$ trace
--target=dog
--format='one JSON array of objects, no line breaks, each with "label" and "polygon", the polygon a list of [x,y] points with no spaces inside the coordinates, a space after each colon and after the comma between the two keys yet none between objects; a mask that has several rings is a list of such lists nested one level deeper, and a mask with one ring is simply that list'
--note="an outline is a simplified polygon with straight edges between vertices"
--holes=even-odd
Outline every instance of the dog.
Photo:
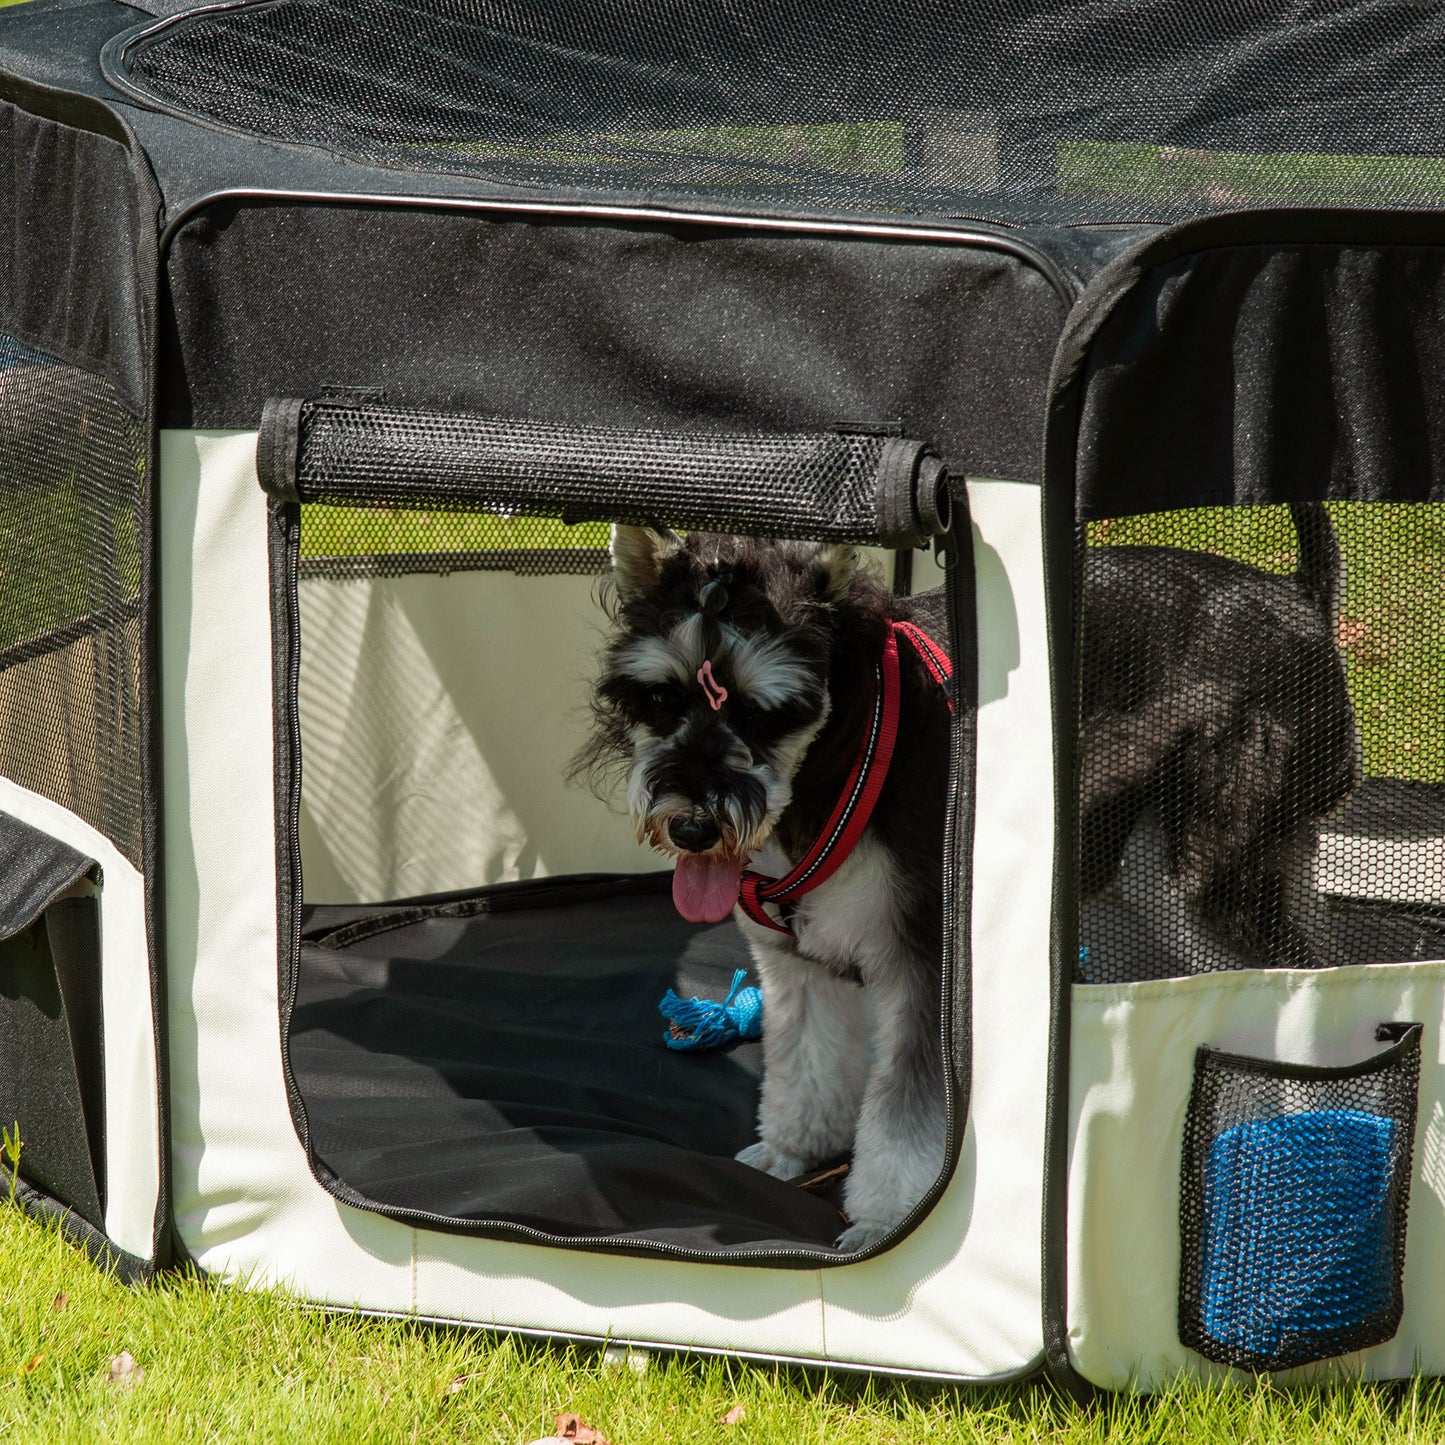
[{"label": "dog", "polygon": [[1310,877],[1322,821],[1351,795],[1360,778],[1360,746],[1337,637],[1343,575],[1338,541],[1323,505],[1296,504],[1289,508],[1300,543],[1295,572],[1277,575],[1215,554],[1164,547],[1103,545],[1084,549],[1080,646],[1079,879],[1090,949],[1087,899],[1105,900],[1126,910],[1128,947],[1160,956],[1121,965],[1123,977],[1244,967],[1311,968],[1338,962],[1322,900]]},{"label": "dog", "polygon": [[852,1151],[843,1204],[848,1223],[836,1246],[850,1252],[872,1246],[901,1224],[945,1169],[946,1117],[941,1026],[942,876],[951,703],[917,643],[897,644],[896,741],[865,826],[826,880],[782,906],[742,902],[759,879],[784,879],[813,848],[850,782],[879,705],[881,664],[896,624],[912,621],[933,639],[943,635],[942,598],[898,598],[861,568],[854,547],[693,533],[687,537],[646,527],[616,526],[612,536],[613,627],[594,694],[594,730],[573,771],[591,775],[617,761],[626,768],[628,805],[641,839],[674,861],[673,902],[691,922],[716,922],[735,914],[749,945],[765,997],[759,1139],[736,1158],[785,1181]]},{"label": "dog", "polygon": [[[935,639],[945,632],[941,594],[898,599],[860,568],[854,548],[617,526],[612,533],[613,626],[594,693],[594,734],[572,770],[596,776],[621,762],[639,838],[674,861],[673,902],[691,922],[737,916],[764,990],[764,1066],[757,1140],[736,1157],[785,1181],[851,1150],[841,1251],[868,1249],[901,1225],[945,1168],[946,1120],[941,1028],[942,874],[950,727],[948,700],[918,649],[898,647],[898,731],[893,757],[866,826],[835,873],[765,922],[745,902],[749,879],[788,877],[828,823],[873,716],[876,669],[891,629],[910,620]],[[1199,938],[1190,967],[1315,966],[1328,960],[1328,938],[1308,876],[1321,822],[1357,785],[1360,754],[1336,634],[1342,575],[1338,545],[1322,507],[1292,508],[1301,543],[1297,571],[1283,577],[1210,554],[1160,547],[1092,547],[1083,556],[1079,789],[1081,897],[1141,899],[1166,924],[1173,953]]]}]

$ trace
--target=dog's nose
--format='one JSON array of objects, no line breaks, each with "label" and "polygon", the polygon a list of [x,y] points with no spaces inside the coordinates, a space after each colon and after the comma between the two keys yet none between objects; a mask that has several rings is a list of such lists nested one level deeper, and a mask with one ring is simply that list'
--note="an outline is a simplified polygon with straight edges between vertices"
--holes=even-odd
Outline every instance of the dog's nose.
[{"label": "dog's nose", "polygon": [[718,826],[710,816],[700,812],[687,815],[679,815],[669,820],[668,831],[672,842],[680,848],[694,852],[706,851],[717,844],[721,836]]}]

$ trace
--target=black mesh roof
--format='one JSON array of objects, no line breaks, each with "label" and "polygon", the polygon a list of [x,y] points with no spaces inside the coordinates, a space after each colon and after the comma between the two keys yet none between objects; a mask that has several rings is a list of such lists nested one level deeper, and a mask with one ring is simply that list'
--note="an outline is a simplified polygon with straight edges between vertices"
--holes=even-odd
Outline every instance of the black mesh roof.
[{"label": "black mesh roof", "polygon": [[235,130],[297,143],[384,168],[461,174],[507,185],[681,193],[736,207],[929,214],[1028,224],[1179,220],[1214,210],[1274,205],[1439,207],[1445,200],[1445,7],[1408,0],[1009,0],[691,0],[260,0],[143,26],[108,56],[109,78],[143,100]]}]

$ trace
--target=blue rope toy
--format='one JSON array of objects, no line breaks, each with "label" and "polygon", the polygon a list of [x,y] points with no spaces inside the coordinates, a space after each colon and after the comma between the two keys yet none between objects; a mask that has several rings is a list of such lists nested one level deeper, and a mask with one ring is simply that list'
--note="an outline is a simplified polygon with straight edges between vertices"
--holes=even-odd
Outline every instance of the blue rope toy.
[{"label": "blue rope toy", "polygon": [[721,1003],[714,1000],[694,998],[684,1001],[670,988],[659,1005],[659,1012],[669,1025],[662,1037],[669,1050],[696,1051],[717,1049],[738,1040],[755,1040],[762,1036],[762,993],[757,987],[740,988],[748,969],[737,969],[727,996]]}]

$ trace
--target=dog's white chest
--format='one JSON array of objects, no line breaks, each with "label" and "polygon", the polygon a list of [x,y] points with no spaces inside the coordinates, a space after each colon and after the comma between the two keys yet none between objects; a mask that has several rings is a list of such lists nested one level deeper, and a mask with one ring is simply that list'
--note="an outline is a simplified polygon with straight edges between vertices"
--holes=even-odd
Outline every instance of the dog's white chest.
[{"label": "dog's white chest", "polygon": [[[866,978],[880,966],[887,967],[898,951],[897,898],[892,859],[886,850],[866,832],[833,876],[800,900],[790,920],[800,953],[835,970],[859,972]],[[754,864],[761,873],[777,868],[780,877],[792,866],[771,846]]]}]

